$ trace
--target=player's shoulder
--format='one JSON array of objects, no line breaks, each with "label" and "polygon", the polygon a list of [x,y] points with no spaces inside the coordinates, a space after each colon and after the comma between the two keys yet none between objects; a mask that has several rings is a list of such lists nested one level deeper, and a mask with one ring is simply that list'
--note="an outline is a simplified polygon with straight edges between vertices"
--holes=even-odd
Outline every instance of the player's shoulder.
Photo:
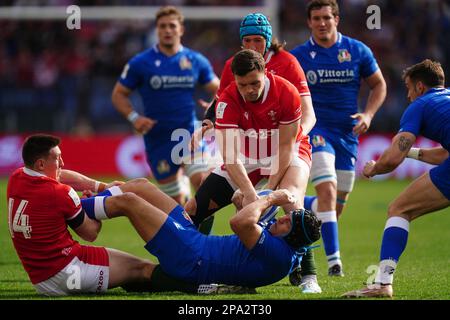
[{"label": "player's shoulder", "polygon": [[297,92],[297,88],[290,82],[286,79],[278,75],[273,74],[268,72],[267,76],[269,79],[271,83],[279,92],[292,91]]},{"label": "player's shoulder", "polygon": [[156,52],[154,47],[152,47],[138,53],[132,57],[129,61],[130,64],[139,64],[149,60],[153,58]]},{"label": "player's shoulder", "polygon": [[297,60],[295,56],[293,54],[282,48],[274,55],[274,58],[287,62],[296,62]]},{"label": "player's shoulder", "polygon": [[369,46],[362,41],[358,39],[343,35],[342,36],[342,42],[343,46],[348,47],[353,50],[358,51],[366,50],[370,50]]},{"label": "player's shoulder", "polygon": [[183,46],[182,50],[181,52],[185,55],[194,60],[204,60],[208,61],[208,60],[205,55],[204,55],[200,52],[190,48]]},{"label": "player's shoulder", "polygon": [[311,44],[310,40],[308,40],[301,44],[300,44],[292,49],[291,51],[290,49],[290,53],[295,56],[299,55],[303,55],[307,53],[309,51]]}]

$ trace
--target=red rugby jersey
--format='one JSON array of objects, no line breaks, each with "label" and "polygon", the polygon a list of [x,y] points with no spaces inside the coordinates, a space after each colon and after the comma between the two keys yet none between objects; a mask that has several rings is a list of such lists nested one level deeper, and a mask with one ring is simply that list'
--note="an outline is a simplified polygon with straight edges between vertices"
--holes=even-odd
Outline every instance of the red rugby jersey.
[{"label": "red rugby jersey", "polygon": [[7,189],[8,213],[8,223],[13,243],[20,259],[33,284],[46,280],[56,274],[68,264],[81,250],[80,244],[73,239],[67,228],[66,220],[72,219],[82,211],[80,200],[77,194],[70,186],[62,184],[55,180],[27,168],[19,168],[10,177]]}]

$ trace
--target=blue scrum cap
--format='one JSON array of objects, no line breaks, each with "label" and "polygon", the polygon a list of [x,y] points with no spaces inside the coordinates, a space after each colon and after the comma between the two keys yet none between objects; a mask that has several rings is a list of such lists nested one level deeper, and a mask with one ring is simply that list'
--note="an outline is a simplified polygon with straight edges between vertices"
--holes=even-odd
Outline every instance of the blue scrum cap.
[{"label": "blue scrum cap", "polygon": [[266,50],[271,47],[272,35],[272,28],[266,16],[260,13],[251,13],[244,17],[241,23],[240,28],[240,38],[242,42],[243,37],[249,35],[260,35],[264,37],[266,41]]},{"label": "blue scrum cap", "polygon": [[292,223],[290,232],[285,236],[284,235],[284,240],[291,246],[296,249],[300,249],[302,247],[308,246],[316,241],[320,238],[320,229],[321,223],[315,214],[308,210],[303,209],[299,209],[291,212],[291,218]]}]

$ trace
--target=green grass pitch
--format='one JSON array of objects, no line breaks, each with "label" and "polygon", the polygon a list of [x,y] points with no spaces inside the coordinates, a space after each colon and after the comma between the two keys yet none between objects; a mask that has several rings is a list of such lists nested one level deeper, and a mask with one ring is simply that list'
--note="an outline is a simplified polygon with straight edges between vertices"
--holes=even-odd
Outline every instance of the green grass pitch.
[{"label": "green grass pitch", "polygon": [[[366,272],[370,266],[377,264],[381,239],[386,219],[386,210],[389,203],[409,182],[389,181],[382,182],[359,180],[356,184],[345,211],[339,223],[339,229],[341,245],[340,251],[343,259],[345,278],[331,278],[327,276],[327,266],[322,246],[315,250],[319,282],[323,290],[321,295],[303,295],[297,287],[291,286],[286,278],[275,284],[257,289],[257,295],[230,295],[202,296],[186,295],[181,293],[149,294],[140,294],[130,295],[120,288],[111,290],[106,294],[98,296],[90,295],[55,299],[160,299],[164,300],[205,299],[328,299],[338,299],[343,292],[361,287],[373,273]],[[401,259],[395,275],[394,299],[450,299],[450,208],[420,218],[411,224],[408,245]],[[37,295],[20,263],[12,244],[7,227],[6,180],[2,179],[0,183],[0,299],[49,299]],[[104,222],[101,233],[95,244],[119,249],[143,257],[150,257],[143,247],[144,243],[137,235],[125,218]],[[231,232],[227,221],[233,213],[232,207],[227,207],[217,214],[213,232],[217,234],[226,234]]]}]

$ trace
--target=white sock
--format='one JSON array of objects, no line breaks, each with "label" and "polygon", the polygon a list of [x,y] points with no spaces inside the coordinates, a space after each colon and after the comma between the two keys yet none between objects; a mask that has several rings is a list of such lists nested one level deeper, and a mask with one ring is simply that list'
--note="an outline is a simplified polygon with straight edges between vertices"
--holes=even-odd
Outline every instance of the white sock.
[{"label": "white sock", "polygon": [[392,284],[393,282],[393,275],[395,271],[397,264],[395,261],[388,259],[386,260],[381,260],[379,264],[379,268],[377,274],[376,273],[375,283],[384,284]]}]

